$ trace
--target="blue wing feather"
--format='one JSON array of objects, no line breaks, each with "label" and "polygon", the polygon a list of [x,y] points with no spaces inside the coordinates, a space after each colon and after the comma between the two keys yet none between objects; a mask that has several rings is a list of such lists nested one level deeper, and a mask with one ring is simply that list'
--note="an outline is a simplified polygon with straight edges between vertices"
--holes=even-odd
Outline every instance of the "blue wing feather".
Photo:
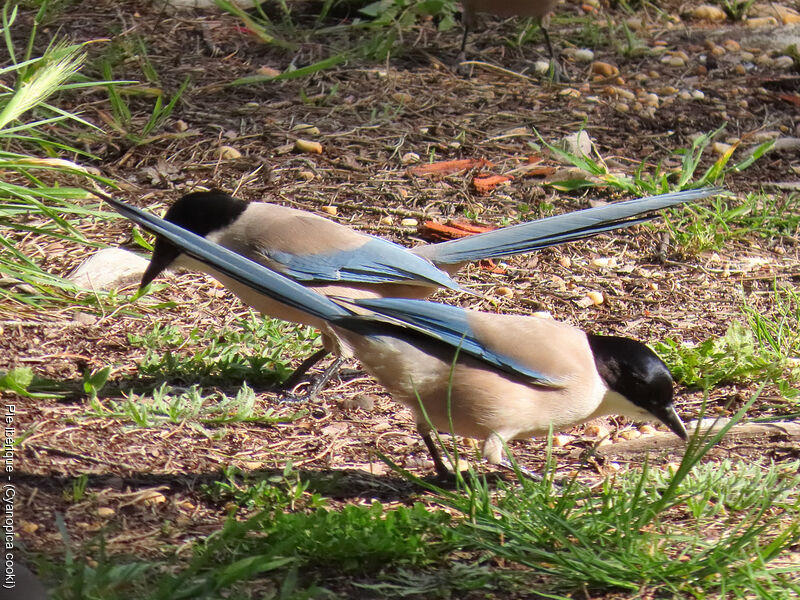
[{"label": "blue wing feather", "polygon": [[346,301],[386,317],[391,321],[414,329],[459,349],[463,352],[486,362],[507,372],[530,379],[536,384],[551,387],[561,387],[562,382],[527,366],[507,356],[487,348],[475,334],[468,321],[468,312],[461,308],[427,301],[395,298],[348,300]]},{"label": "blue wing feather", "polygon": [[456,282],[426,259],[412,253],[402,247],[382,239],[370,236],[368,241],[359,248],[327,254],[313,254],[301,255],[267,249],[263,251],[268,258],[281,265],[280,271],[291,278],[305,282],[403,283],[417,283],[456,290],[461,289]]}]

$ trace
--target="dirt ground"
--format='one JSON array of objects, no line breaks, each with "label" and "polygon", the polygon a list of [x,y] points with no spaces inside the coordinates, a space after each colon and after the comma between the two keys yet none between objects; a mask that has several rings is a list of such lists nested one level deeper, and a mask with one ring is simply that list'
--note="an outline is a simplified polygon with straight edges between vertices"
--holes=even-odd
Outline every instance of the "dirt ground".
[{"label": "dirt ground", "polygon": [[[481,61],[466,78],[454,71],[461,29],[439,33],[430,22],[408,32],[391,58],[379,64],[355,59],[312,76],[268,84],[225,87],[221,84],[267,69],[284,70],[292,61],[298,68],[326,57],[327,47],[315,39],[290,52],[259,43],[235,18],[215,11],[175,12],[147,3],[101,1],[64,11],[46,24],[45,33],[80,40],[111,38],[90,47],[89,74],[99,76],[100,60],[113,61],[114,77],[141,80],[144,55],[134,43],[139,38],[168,95],[188,76],[192,81],[166,124],[138,146],[114,128],[106,92],[88,89],[68,100],[106,133],[75,141],[98,159],[86,161],[122,185],[120,198],[158,213],[182,194],[202,186],[318,212],[359,229],[409,246],[420,242],[418,231],[401,220],[469,218],[498,226],[528,210],[527,219],[627,197],[606,187],[565,193],[543,185],[543,175],[521,176],[483,196],[472,188],[472,172],[431,179],[407,175],[408,152],[427,160],[479,158],[491,161],[490,173],[507,173],[541,157],[543,167],[562,168],[541,146],[535,131],[552,144],[584,127],[611,170],[632,174],[643,160],[647,169],[678,167],[673,150],[690,147],[693,137],[728,124],[719,141],[739,141],[742,153],[770,136],[799,137],[797,72],[758,62],[778,37],[740,23],[709,23],[687,18],[673,23],[653,12],[640,36],[647,48],[664,47],[682,61],[663,62],[663,55],[623,54],[608,37],[556,18],[550,33],[559,47],[591,47],[597,60],[619,67],[619,76],[597,80],[588,63],[564,57],[569,82],[553,85],[531,74],[531,62],[543,58],[540,36],[520,48],[508,43],[520,32],[518,23],[489,21],[471,41],[468,58]],[[279,474],[288,461],[341,502],[412,502],[425,494],[390,472],[375,452],[380,451],[418,475],[432,475],[431,464],[405,409],[401,409],[365,375],[351,375],[328,385],[317,404],[307,407],[279,403],[273,390],[257,387],[257,410],[289,415],[305,407],[305,416],[285,425],[232,424],[219,427],[163,426],[144,428],[120,420],[87,417],[87,398],[81,393],[65,401],[18,399],[18,430],[29,432],[17,452],[16,479],[24,501],[20,508],[21,535],[28,549],[48,552],[63,545],[54,515],[61,513],[74,543],[107,527],[107,551],[157,557],[164,544],[179,544],[218,529],[227,511],[198,490],[228,466]],[[483,309],[525,314],[537,309],[589,330],[635,337],[651,344],[667,338],[691,343],[724,334],[732,320],[742,320],[743,301],[770,314],[773,285],[796,285],[800,278],[798,234],[732,237],[720,249],[698,252],[665,241],[662,221],[578,243],[507,260],[500,270],[474,264],[461,273],[461,281],[493,297],[495,303],[440,293],[438,299]],[[156,298],[175,303],[143,319],[117,314],[85,315],[78,308],[45,314],[3,314],[0,370],[29,365],[39,376],[79,382],[85,369],[113,366],[107,396],[136,383],[144,350],[130,346],[127,335],[149,332],[157,319],[185,330],[234,328],[247,309],[204,276],[186,274],[174,277]],[[798,212],[796,197],[774,185],[796,181],[800,160],[796,148],[769,153],[748,170],[728,176],[724,185],[738,196],[764,189],[786,197],[785,210]],[[597,430],[580,427],[556,451],[560,469],[591,481],[642,457],[585,456],[597,444]],[[723,443],[714,456],[792,460],[800,456],[797,444],[779,436]],[[709,393],[711,414],[730,414],[756,391],[757,381],[715,388]],[[52,242],[35,256],[53,273],[65,275],[85,258],[85,251]],[[132,248],[131,227],[121,219],[112,226],[87,223],[85,233],[101,242]],[[798,411],[767,386],[753,410],[753,416],[779,416]],[[544,441],[513,442],[516,459],[533,470],[542,466]],[[292,151],[299,123],[316,127],[320,133],[303,134],[323,144],[322,155]],[[678,387],[677,410],[687,420],[697,416],[703,393]],[[92,501],[69,502],[72,481],[86,473]],[[151,97],[129,96],[136,128],[146,121]],[[620,22],[628,17],[620,8],[603,10],[597,22]],[[558,13],[572,18],[581,14],[580,3],[566,2]],[[679,445],[659,452],[659,461],[679,459]],[[603,304],[584,307],[587,292],[602,292]],[[373,408],[351,408],[354,397],[374,399]],[[110,522],[98,516],[97,506],[111,507],[117,516]],[[779,26],[781,35],[799,37],[798,26]],[[680,15],[686,6],[661,6],[670,15]],[[710,149],[702,170],[718,157]],[[710,40],[727,51],[714,54]],[[621,431],[637,429],[620,419]],[[238,382],[222,388],[235,394]],[[601,266],[611,256],[618,266]]]}]

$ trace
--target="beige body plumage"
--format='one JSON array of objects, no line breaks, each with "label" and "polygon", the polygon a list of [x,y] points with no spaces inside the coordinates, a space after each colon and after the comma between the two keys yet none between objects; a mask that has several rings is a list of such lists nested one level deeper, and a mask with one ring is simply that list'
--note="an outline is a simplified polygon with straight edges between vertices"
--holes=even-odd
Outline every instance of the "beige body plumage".
[{"label": "beige body plumage", "polygon": [[345,342],[367,371],[389,391],[393,398],[411,409],[419,432],[424,438],[430,436],[432,429],[484,440],[483,454],[487,461],[497,464],[502,460],[503,442],[547,434],[551,427],[556,432],[605,414],[621,414],[640,419],[653,418],[647,412],[608,387],[599,374],[586,334],[577,328],[548,318],[502,315],[473,311],[465,311],[475,336],[488,349],[528,368],[546,374],[555,384],[537,384],[521,374],[516,375],[500,370],[474,357],[461,353],[455,363],[456,348],[433,339],[398,330],[394,335],[377,328],[378,334],[367,335],[334,326],[337,336]]}]

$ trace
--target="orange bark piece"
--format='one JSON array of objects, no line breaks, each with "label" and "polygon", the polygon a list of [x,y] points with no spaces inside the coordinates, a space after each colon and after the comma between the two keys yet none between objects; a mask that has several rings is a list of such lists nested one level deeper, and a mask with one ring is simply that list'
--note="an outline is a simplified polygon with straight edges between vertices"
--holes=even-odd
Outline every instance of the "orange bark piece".
[{"label": "orange bark piece", "polygon": [[409,168],[407,172],[411,175],[415,176],[438,175],[444,176],[468,170],[477,167],[493,167],[492,163],[484,159],[471,159],[462,159],[436,162]]},{"label": "orange bark piece", "polygon": [[796,94],[779,93],[777,96],[780,99],[795,105],[796,106],[800,106],[800,95]]},{"label": "orange bark piece", "polygon": [[557,169],[555,167],[545,166],[538,167],[532,168],[523,172],[522,175],[525,177],[546,177],[551,175],[555,173]]},{"label": "orange bark piece", "polygon": [[477,262],[479,267],[491,273],[498,274],[506,274],[507,272],[505,268],[497,266],[492,259],[484,259]]},{"label": "orange bark piece", "polygon": [[419,228],[419,232],[423,238],[438,241],[443,241],[462,238],[475,234],[494,230],[497,227],[491,226],[477,225],[462,221],[449,221],[445,224],[434,221],[427,221]]},{"label": "orange bark piece", "polygon": [[499,185],[513,179],[513,176],[499,175],[478,175],[473,180],[472,184],[478,194],[484,194],[489,192]]}]

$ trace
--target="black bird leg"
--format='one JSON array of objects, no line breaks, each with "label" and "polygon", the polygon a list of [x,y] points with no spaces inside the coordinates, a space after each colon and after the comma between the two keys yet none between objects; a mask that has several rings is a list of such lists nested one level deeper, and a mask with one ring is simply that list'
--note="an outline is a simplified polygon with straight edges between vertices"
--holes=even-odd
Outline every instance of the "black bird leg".
[{"label": "black bird leg", "polygon": [[303,379],[308,371],[315,365],[327,356],[328,350],[322,348],[304,360],[283,383],[280,387],[284,390],[291,390]]},{"label": "black bird leg", "polygon": [[[292,388],[288,388],[285,392],[282,401],[289,402],[309,402],[314,400],[319,393],[333,376],[338,372],[345,359],[338,356],[323,372],[320,376],[314,377],[305,394],[301,396],[296,396],[291,393]],[[315,357],[319,352],[307,359],[307,361]]]},{"label": "black bird leg", "polygon": [[433,460],[438,479],[443,481],[452,479],[453,475],[447,467],[441,457],[439,449],[436,443],[433,439],[430,432],[420,432],[422,438]]}]

